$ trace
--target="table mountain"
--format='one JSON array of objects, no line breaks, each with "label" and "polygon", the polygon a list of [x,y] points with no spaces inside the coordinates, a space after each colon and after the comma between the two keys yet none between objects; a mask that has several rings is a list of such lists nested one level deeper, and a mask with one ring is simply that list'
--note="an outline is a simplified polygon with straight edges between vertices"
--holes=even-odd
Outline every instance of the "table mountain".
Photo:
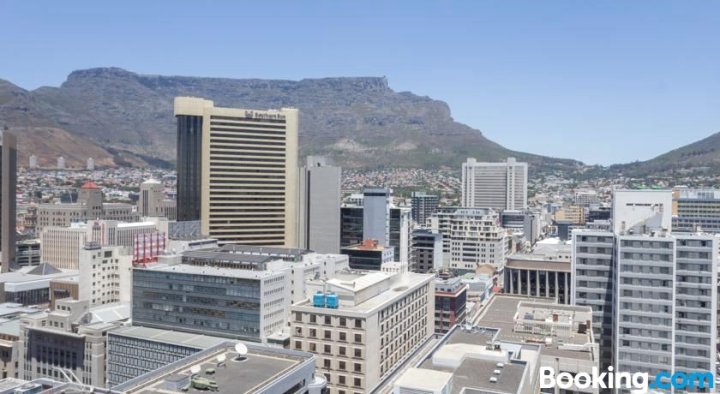
[{"label": "table mountain", "polygon": [[557,159],[513,151],[485,138],[480,131],[454,121],[447,103],[407,92],[394,92],[383,77],[361,77],[305,79],[299,81],[277,80],[209,78],[150,75],[142,75],[117,68],[97,68],[72,72],[60,87],[43,87],[29,92],[4,81],[0,83],[0,126],[7,126],[20,134],[20,152],[23,159],[33,153],[39,157],[41,164],[53,164],[59,155],[64,155],[70,166],[81,166],[89,155],[98,163],[108,165],[155,165],[173,162],[175,157],[175,123],[172,106],[174,96],[197,96],[213,100],[217,106],[263,109],[286,107],[300,108],[300,141],[302,154],[324,154],[332,157],[341,165],[348,167],[382,167],[457,168],[466,157],[473,156],[480,160],[497,161],[513,156],[537,166],[556,168],[572,168],[580,163],[572,160]]}]

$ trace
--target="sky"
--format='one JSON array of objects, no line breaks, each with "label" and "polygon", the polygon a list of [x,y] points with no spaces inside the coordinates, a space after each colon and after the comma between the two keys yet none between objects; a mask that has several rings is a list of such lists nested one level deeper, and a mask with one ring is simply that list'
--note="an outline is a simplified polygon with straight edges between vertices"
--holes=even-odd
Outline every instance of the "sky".
[{"label": "sky", "polygon": [[608,164],[647,159],[720,131],[720,1],[664,1],[658,0],[608,1],[515,1],[511,0],[435,1],[271,1],[76,1],[72,2],[0,0],[0,77],[27,89],[61,84],[72,70],[115,65],[137,73],[215,77],[293,79],[339,76],[387,76],[391,88],[447,101],[456,120],[481,130],[487,137],[511,149],[552,156],[572,158],[591,164]]}]

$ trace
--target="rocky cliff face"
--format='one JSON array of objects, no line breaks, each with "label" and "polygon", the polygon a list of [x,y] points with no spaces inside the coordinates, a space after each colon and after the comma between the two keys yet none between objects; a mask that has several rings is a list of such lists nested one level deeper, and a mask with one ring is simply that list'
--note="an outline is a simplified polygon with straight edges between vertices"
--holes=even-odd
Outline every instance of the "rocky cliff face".
[{"label": "rocky cliff face", "polygon": [[[264,109],[286,107],[300,108],[300,139],[302,154],[323,154],[333,157],[339,164],[349,167],[376,167],[380,166],[436,168],[446,166],[457,168],[466,157],[473,156],[481,160],[501,160],[511,155],[535,164],[563,167],[574,166],[576,162],[510,151],[484,137],[481,132],[454,121],[447,103],[407,92],[396,92],[389,88],[387,79],[374,77],[305,79],[298,81],[276,80],[208,78],[141,75],[117,68],[99,68],[72,72],[60,87],[45,87],[29,92],[8,83],[0,84],[0,123],[21,132],[21,155],[28,156],[33,153],[41,158],[48,157],[52,162],[64,148],[39,147],[30,143],[41,128],[51,128],[67,132],[74,144],[102,150],[107,155],[95,159],[110,165],[173,162],[175,155],[175,123],[172,111],[173,97],[178,96],[197,96],[213,100],[217,106]],[[85,159],[72,154],[69,162]],[[41,151],[27,151],[32,147]]]}]

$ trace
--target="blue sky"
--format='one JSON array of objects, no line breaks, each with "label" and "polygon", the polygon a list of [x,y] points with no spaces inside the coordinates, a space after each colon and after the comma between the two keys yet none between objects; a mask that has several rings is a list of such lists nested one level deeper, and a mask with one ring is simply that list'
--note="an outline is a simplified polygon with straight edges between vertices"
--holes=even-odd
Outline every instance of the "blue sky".
[{"label": "blue sky", "polygon": [[387,76],[392,88],[448,101],[455,119],[483,131],[487,137],[513,149],[604,164],[646,159],[720,131],[720,1],[393,1],[160,1],[74,2],[4,0],[0,2],[0,76],[30,90],[43,85],[59,85],[71,70],[102,66],[116,66],[140,73],[222,77],[295,79],[332,76]]}]

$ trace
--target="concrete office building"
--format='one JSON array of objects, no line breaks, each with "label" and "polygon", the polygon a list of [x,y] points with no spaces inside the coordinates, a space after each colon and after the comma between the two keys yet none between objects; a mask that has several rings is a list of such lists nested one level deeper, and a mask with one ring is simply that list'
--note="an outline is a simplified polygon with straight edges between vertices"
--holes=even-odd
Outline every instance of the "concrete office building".
[{"label": "concrete office building", "polygon": [[474,271],[478,266],[488,265],[499,271],[502,270],[507,252],[507,246],[505,230],[500,227],[499,213],[491,209],[468,208],[456,210],[451,220],[450,239],[450,257],[449,268],[461,271]]},{"label": "concrete office building", "polygon": [[532,252],[515,254],[508,257],[504,268],[504,280],[503,293],[508,294],[535,297],[549,298],[560,304],[571,304],[572,265],[571,261],[572,247],[569,243],[553,245],[538,245]]},{"label": "concrete office building", "polygon": [[466,162],[462,164],[462,206],[469,208],[493,208],[499,210],[522,210],[527,208],[527,184],[528,178],[527,174],[528,168],[527,163],[518,162],[513,158],[508,158],[506,162],[478,162],[472,158],[468,158]]},{"label": "concrete office building", "polygon": [[693,232],[700,231],[708,233],[720,233],[720,190],[714,189],[695,189],[677,188],[673,190],[673,205],[672,228],[674,232]]},{"label": "concrete office building", "polygon": [[433,215],[428,219],[430,229],[435,233],[441,234],[442,238],[443,260],[443,264],[446,265],[450,263],[451,249],[451,223],[455,213],[458,209],[458,207],[439,207]]},{"label": "concrete office building", "polygon": [[35,154],[31,154],[29,158],[29,168],[32,169],[36,169],[39,167],[38,164],[38,159],[36,155]]},{"label": "concrete office building", "polygon": [[43,229],[40,235],[42,261],[47,262],[60,269],[78,269],[80,251],[88,239],[88,233],[86,228],[79,226],[71,227],[47,227]]},{"label": "concrete office building", "polygon": [[321,253],[339,253],[340,247],[340,233],[341,223],[340,219],[341,189],[341,168],[329,165],[326,159],[321,157],[309,156],[305,167],[300,168],[299,207],[299,227],[298,232],[299,240],[298,247],[311,250]]},{"label": "concrete office building", "polygon": [[412,272],[425,273],[432,271],[437,272],[443,267],[442,234],[435,233],[428,229],[418,229],[413,231],[411,235],[410,258],[409,266]]},{"label": "concrete office building", "polygon": [[7,273],[0,275],[0,302],[11,302],[23,305],[44,305],[48,303],[51,297],[50,290],[51,282],[55,280],[66,279],[77,279],[78,275],[78,271],[74,270],[59,270],[52,266],[46,263],[33,267],[25,267],[13,272]]},{"label": "concrete office building", "polygon": [[202,351],[228,342],[227,338],[217,337],[144,327],[132,326],[126,326],[109,331],[107,335],[107,363],[108,387],[113,387],[124,383],[130,380],[154,371]]},{"label": "concrete office building", "polygon": [[298,137],[298,111],[294,109],[271,110],[265,111],[215,107],[212,101],[188,97],[176,97],[175,102],[175,115],[178,121],[178,220],[202,220],[202,233],[218,240],[221,244],[234,243],[253,245],[294,247],[298,242],[297,231],[298,176],[297,165]]},{"label": "concrete office building", "polygon": [[501,213],[501,226],[515,234],[521,234],[527,241],[530,245],[534,245],[540,237],[542,225],[543,225],[540,212],[531,210],[506,210]]},{"label": "concrete office building", "polygon": [[452,278],[435,280],[435,332],[439,334],[444,334],[450,331],[456,325],[465,324],[468,292],[468,285],[463,282],[461,277],[454,277]]},{"label": "concrete office building", "polygon": [[79,261],[79,267],[78,300],[90,300],[90,307],[114,303],[131,303],[131,284],[132,269],[131,256],[122,252],[122,247],[112,246],[101,246],[96,243],[87,243],[80,252]]},{"label": "concrete office building", "polygon": [[341,247],[345,247],[362,243],[365,239],[363,237],[363,230],[364,210],[362,206],[343,206],[341,209],[341,232],[340,237]]},{"label": "concrete office building", "polygon": [[87,181],[78,191],[77,202],[73,203],[49,204],[39,204],[37,211],[37,231],[41,231],[46,227],[66,227],[70,226],[74,223],[81,223],[90,220],[100,219],[133,222],[139,220],[139,215],[130,204],[116,203],[103,203],[103,194],[101,188],[93,182]]},{"label": "concrete office building", "polygon": [[370,239],[377,240],[381,246],[390,246],[390,208],[392,201],[391,194],[391,190],[386,188],[374,188],[368,187],[363,190],[363,239],[367,240]]},{"label": "concrete office building", "polygon": [[404,207],[391,207],[390,211],[389,230],[389,238],[390,236],[389,246],[393,248],[394,255],[396,260],[405,263],[409,262],[410,252],[410,240],[412,228],[411,223],[411,209]]},{"label": "concrete office building", "polygon": [[15,135],[5,130],[0,132],[0,272],[9,272],[10,268],[15,265],[16,243],[16,219],[17,215],[16,210],[17,156],[17,144]]},{"label": "concrete office building", "polygon": [[20,337],[18,344],[18,376],[26,381],[41,378],[48,378],[66,381],[73,375],[83,384],[98,387],[106,387],[106,338],[108,331],[118,327],[129,318],[129,309],[127,305],[107,305],[100,308],[90,309],[88,301],[59,300],[55,311],[48,313],[40,313],[26,316],[22,319]]},{"label": "concrete office building", "polygon": [[415,223],[421,226],[425,226],[427,223],[427,219],[434,213],[438,206],[439,202],[439,196],[427,194],[424,192],[413,192],[411,195],[412,219]]},{"label": "concrete office building", "polygon": [[141,217],[164,217],[170,220],[175,220],[177,215],[176,208],[176,204],[175,200],[165,198],[164,187],[161,182],[154,179],[148,179],[140,185],[140,189],[137,207],[138,212]]},{"label": "concrete office building", "polygon": [[[293,349],[307,351],[318,356],[317,371],[325,375],[330,393],[366,393],[371,392],[432,336],[434,331],[434,293],[433,276],[413,273],[390,275],[381,271],[368,274],[341,274],[325,283],[325,287],[332,295],[316,297],[294,304],[291,309],[291,345]],[[323,283],[318,283],[318,290],[323,289]]]},{"label": "concrete office building", "polygon": [[[214,386],[210,389],[219,394],[271,394],[294,393],[323,394],[326,382],[315,374],[316,357],[308,353],[284,349],[272,348],[254,344],[246,344],[244,354],[239,354],[235,349],[236,342],[225,342],[181,359],[161,368],[137,377],[112,388],[117,392],[127,394],[171,392],[181,392],[186,387],[197,387],[197,383]],[[189,388],[190,392],[199,390],[195,388]],[[192,371],[199,370],[197,374]]]},{"label": "concrete office building", "polygon": [[311,253],[294,249],[257,247],[236,245],[226,245],[219,249],[183,252],[182,264],[158,264],[145,268],[134,268],[133,273],[133,321],[136,325],[220,336],[260,342],[284,341],[290,304],[306,297],[306,280],[317,278],[331,278],[339,271],[348,268],[347,256]]}]

